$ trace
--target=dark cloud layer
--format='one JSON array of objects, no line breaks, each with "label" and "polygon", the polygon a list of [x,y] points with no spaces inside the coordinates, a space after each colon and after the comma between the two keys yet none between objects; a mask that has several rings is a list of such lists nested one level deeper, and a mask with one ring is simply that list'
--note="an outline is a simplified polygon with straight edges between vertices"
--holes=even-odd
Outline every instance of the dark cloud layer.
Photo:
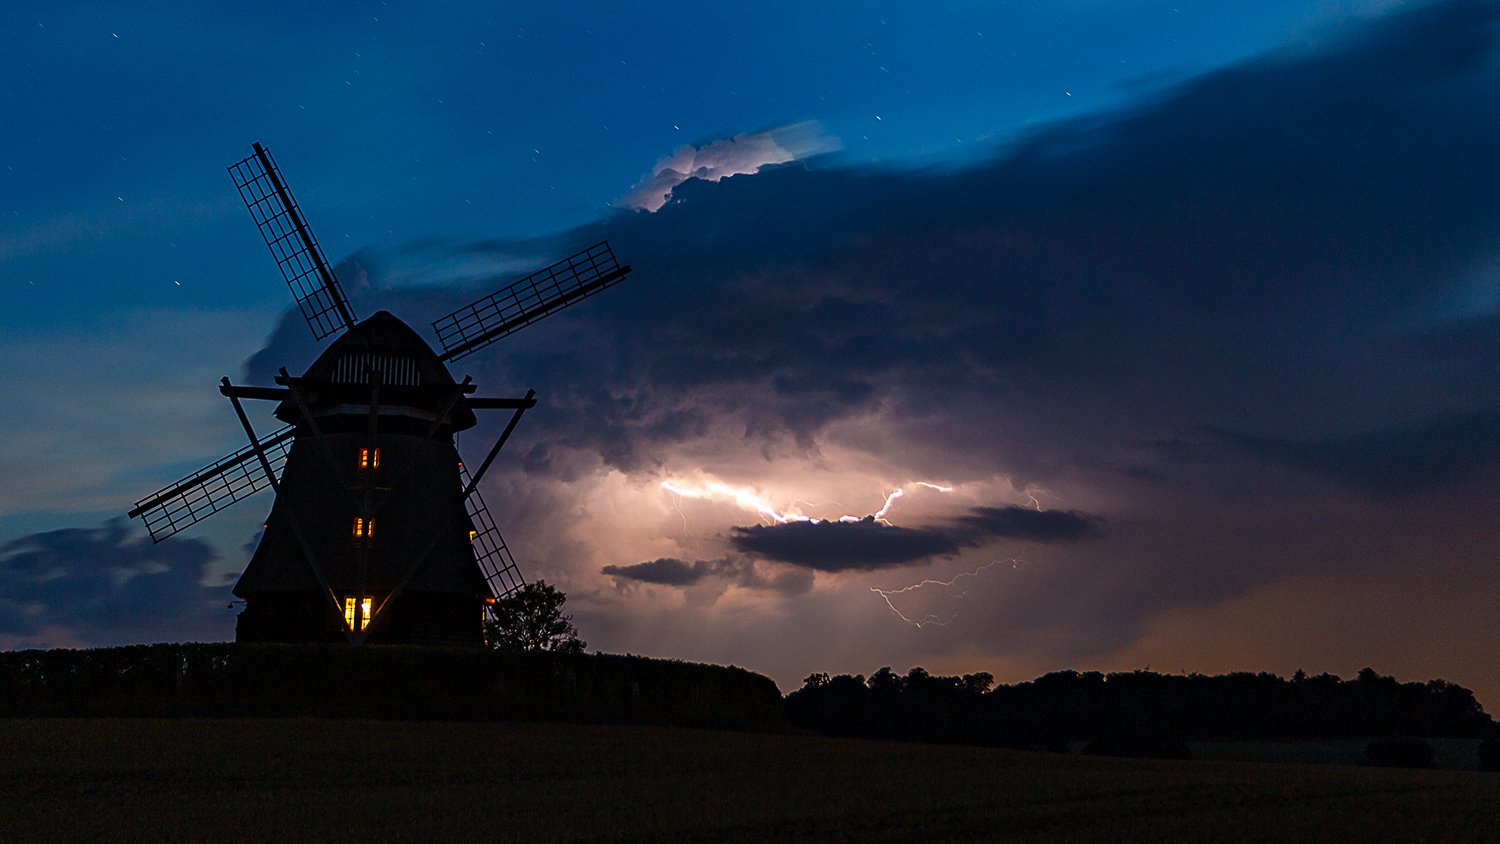
[{"label": "dark cloud layer", "polygon": [[1069,541],[1098,536],[1104,519],[1075,511],[1036,510],[1011,506],[1005,507],[979,507],[945,525],[910,528],[889,525],[869,517],[856,521],[795,522],[732,528],[730,542],[738,551],[768,559],[825,572],[870,571],[929,562],[934,558],[955,555],[963,548],[984,546],[1001,539],[1044,542]]},{"label": "dark cloud layer", "polygon": [[730,542],[738,551],[823,572],[870,571],[926,561],[934,557],[957,554],[960,544],[941,530],[892,526],[867,518],[852,522],[794,522],[769,526],[732,527]]},{"label": "dark cloud layer", "polygon": [[976,507],[970,514],[956,518],[950,533],[965,540],[965,544],[977,545],[993,539],[1010,539],[1040,542],[1070,541],[1101,536],[1104,518],[1075,511],[1039,510],[1012,506],[1002,507]]},{"label": "dark cloud layer", "polygon": [[1251,455],[1302,470],[1327,480],[1382,496],[1408,495],[1472,478],[1500,462],[1500,410],[1490,409],[1462,414],[1444,414],[1414,426],[1377,430],[1354,436],[1313,441],[1293,441],[1208,429],[1215,434]]},{"label": "dark cloud layer", "polygon": [[[637,271],[626,285],[458,364],[483,383],[533,386],[543,401],[507,457],[545,475],[564,470],[566,451],[589,451],[624,472],[649,468],[665,446],[719,435],[725,421],[768,448],[812,450],[833,422],[874,412],[944,437],[954,455],[979,453],[1014,472],[1040,477],[1134,432],[1100,413],[1096,400],[1113,391],[1151,392],[1148,427],[1271,421],[1268,406],[1290,414],[1337,391],[1352,413],[1370,414],[1367,394],[1408,361],[1373,355],[1375,343],[1388,347],[1411,308],[1452,290],[1455,280],[1490,249],[1500,209],[1499,107],[1493,94],[1494,3],[1450,1],[1367,23],[1328,48],[1273,56],[1201,77],[1131,111],[1051,126],[963,169],[900,172],[872,167],[784,167],[712,183],[688,179],[658,213],[623,212],[565,235],[537,242],[452,245],[453,254],[558,255],[605,237]],[[359,258],[374,287],[359,308],[388,307],[418,326],[509,279],[472,280],[466,288],[382,290],[379,255]],[[275,366],[309,357],[305,327],[290,313],[266,350],[249,362],[250,380],[268,383]],[[1042,431],[1035,420],[996,437],[974,420],[999,402],[1010,415],[1047,412],[1064,423]],[[1435,381],[1424,388],[1438,406],[1454,401],[1457,383]],[[1047,395],[1061,384],[1077,396],[1066,406]],[[1396,421],[1371,417],[1369,429]]]},{"label": "dark cloud layer", "polygon": [[617,583],[626,581],[654,585],[689,587],[715,579],[721,579],[746,588],[790,594],[802,594],[812,587],[811,573],[794,569],[761,572],[753,561],[729,556],[715,560],[700,560],[690,563],[674,558],[662,558],[637,564],[622,566],[610,565],[602,568],[601,573],[615,578]]},{"label": "dark cloud layer", "polygon": [[167,630],[176,637],[215,641],[232,633],[232,614],[225,608],[232,597],[226,587],[211,588],[200,585],[205,566],[217,556],[204,540],[171,538],[154,545],[147,536],[134,536],[118,518],[97,529],[67,529],[25,536],[0,547],[0,635],[15,636],[21,645],[40,635],[48,640],[67,639],[103,644],[133,641],[157,641]]},{"label": "dark cloud layer", "polygon": [[728,561],[696,561],[690,564],[675,558],[660,558],[655,560],[632,565],[622,566],[610,565],[602,568],[604,574],[648,584],[679,586],[687,586],[695,584],[705,578],[724,572],[728,566]]}]

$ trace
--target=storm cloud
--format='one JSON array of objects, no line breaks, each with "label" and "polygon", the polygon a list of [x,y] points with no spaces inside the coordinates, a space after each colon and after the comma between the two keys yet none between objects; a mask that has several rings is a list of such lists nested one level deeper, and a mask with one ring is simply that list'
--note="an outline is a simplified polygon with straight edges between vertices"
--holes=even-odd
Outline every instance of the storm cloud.
[{"label": "storm cloud", "polygon": [[1500,410],[1490,409],[1462,414],[1449,414],[1424,421],[1418,425],[1372,431],[1350,436],[1312,441],[1294,441],[1209,429],[1213,433],[1250,455],[1296,468],[1318,477],[1372,494],[1391,497],[1418,494],[1425,490],[1473,478],[1500,462]]},{"label": "storm cloud", "polygon": [[1002,507],[976,507],[967,515],[957,517],[949,531],[956,537],[961,537],[966,544],[975,545],[998,539],[1010,539],[1039,542],[1064,542],[1100,536],[1105,519],[1076,511],[1040,510],[1014,506]]},{"label": "storm cloud", "polygon": [[[1411,362],[1376,355],[1404,330],[1395,317],[1443,290],[1490,249],[1500,193],[1477,188],[1500,181],[1493,68],[1494,4],[1456,1],[1369,22],[1327,49],[1274,55],[1204,76],[1128,111],[1046,127],[965,168],[904,172],[878,167],[787,167],[710,182],[689,177],[656,212],[623,212],[566,234],[528,242],[451,244],[451,255],[515,263],[518,254],[557,257],[606,237],[637,272],[606,301],[561,314],[464,362],[482,380],[522,381],[538,390],[548,433],[517,440],[541,472],[564,450],[588,450],[623,472],[640,471],[672,444],[721,438],[730,428],[770,449],[810,451],[840,421],[879,413],[916,435],[943,436],[950,454],[1040,477],[1130,434],[1101,413],[1102,403],[1151,390],[1151,420],[1130,411],[1137,423],[1182,426],[1252,418],[1269,427],[1293,424],[1331,393],[1354,397]],[[374,272],[360,312],[384,306],[418,326],[515,277],[459,278],[447,287],[393,287]],[[247,375],[257,383],[310,352],[300,318],[289,312],[267,351],[253,357]],[[1455,400],[1456,381],[1418,383],[1415,398],[1439,406]],[[999,439],[973,421],[999,403],[1011,432]],[[1409,423],[1356,401],[1346,411],[1369,415],[1370,428]],[[1036,412],[1063,419],[1049,431]]]},{"label": "storm cloud", "polygon": [[10,647],[49,644],[136,642],[154,630],[170,629],[180,636],[195,636],[203,640],[220,640],[232,633],[233,616],[226,607],[232,597],[227,586],[202,586],[206,566],[215,559],[215,551],[203,540],[169,538],[155,545],[144,535],[136,536],[117,518],[99,528],[58,530],[26,536],[0,546],[0,639]]},{"label": "storm cloud", "polygon": [[779,567],[770,571],[762,571],[753,560],[727,556],[716,560],[697,560],[690,564],[677,558],[662,558],[637,564],[622,566],[612,565],[603,567],[601,573],[615,578],[617,583],[629,582],[680,587],[691,587],[717,579],[745,588],[789,594],[801,594],[813,587],[810,573],[791,568]]},{"label": "storm cloud", "polygon": [[676,586],[689,586],[697,583],[706,577],[722,573],[731,566],[728,560],[710,561],[696,561],[691,564],[675,558],[661,558],[633,565],[622,566],[612,565],[603,567],[602,574],[649,584]]},{"label": "storm cloud", "polygon": [[1074,511],[1039,511],[1010,505],[1006,507],[978,507],[944,525],[909,528],[882,523],[871,516],[855,521],[797,521],[774,525],[738,526],[731,529],[730,543],[741,552],[824,572],[871,571],[930,562],[933,558],[957,555],[963,548],[984,546],[1002,539],[1044,542],[1068,541],[1098,536],[1104,519]]},{"label": "storm cloud", "polygon": [[855,571],[870,571],[925,561],[937,556],[951,556],[959,551],[960,545],[943,531],[923,528],[906,528],[884,524],[866,516],[863,520],[848,522],[794,522],[769,526],[733,527],[730,540],[735,548],[743,552],[824,572]]},{"label": "storm cloud", "polygon": [[[486,479],[486,493],[525,565],[575,578],[581,616],[621,636],[694,644],[729,616],[697,617],[669,634],[660,609],[680,590],[610,589],[605,582],[706,590],[795,573],[839,573],[785,606],[736,608],[765,660],[787,662],[808,636],[837,642],[856,615],[860,633],[914,653],[1042,654],[1054,659],[1124,653],[1157,625],[1266,594],[1292,580],[1340,583],[1407,570],[1415,548],[1449,548],[1430,568],[1468,565],[1492,548],[1490,523],[1465,502],[1494,499],[1497,289],[1500,221],[1500,80],[1495,61],[1496,3],[1432,3],[1341,27],[1341,34],[1202,75],[1111,113],[1041,127],[961,166],[903,169],[818,159],[718,179],[677,182],[656,211],[621,211],[568,233],[529,241],[412,244],[366,262],[370,287],[355,299],[361,315],[385,307],[418,327],[513,280],[515,273],[452,274],[453,261],[540,264],[606,238],[634,271],[628,282],[460,362],[487,394],[537,389],[537,401]],[[682,502],[659,490],[679,477],[708,477],[788,502],[818,501],[821,521],[746,527],[756,511],[732,502]],[[883,601],[863,617],[870,582],[895,595],[950,594],[960,573],[966,601],[986,607],[913,641]],[[247,369],[251,383],[269,383],[275,366],[306,364],[312,351],[301,317],[291,312]],[[893,487],[922,479],[960,490],[888,519],[838,522],[839,508],[870,514]],[[998,541],[1028,542],[1025,564],[997,566],[981,550]],[[1371,495],[1343,497],[1287,480],[1287,468]],[[929,564],[932,583],[914,592],[905,568]],[[411,263],[426,255],[434,268],[418,289]],[[1351,592],[1330,587],[1318,599],[1335,603]]]}]

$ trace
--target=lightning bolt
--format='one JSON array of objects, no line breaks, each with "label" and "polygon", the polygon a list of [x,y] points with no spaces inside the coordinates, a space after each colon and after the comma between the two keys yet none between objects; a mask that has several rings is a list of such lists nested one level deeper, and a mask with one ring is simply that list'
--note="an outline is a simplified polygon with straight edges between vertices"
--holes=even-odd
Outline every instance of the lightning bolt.
[{"label": "lightning bolt", "polygon": [[1042,489],[1034,487],[1028,487],[1024,493],[1036,511],[1041,512],[1043,509],[1036,495],[1037,494],[1056,500],[1061,500],[1056,496]]},{"label": "lightning bolt", "polygon": [[873,514],[873,518],[884,523],[889,524],[884,517],[889,512],[895,501],[899,498],[904,497],[904,488],[900,488],[889,494],[885,499],[884,504],[880,510]]},{"label": "lightning bolt", "polygon": [[716,482],[709,483],[698,489],[692,489],[669,482],[663,482],[661,487],[681,497],[711,500],[727,498],[743,508],[757,513],[763,518],[779,524],[783,524],[796,521],[809,522],[817,520],[794,511],[780,511],[769,501],[747,489],[738,489],[722,483]]},{"label": "lightning bolt", "polygon": [[[960,573],[948,581],[932,580],[924,580],[917,584],[893,590],[884,590],[871,586],[871,591],[880,595],[890,609],[904,622],[920,629],[926,626],[946,626],[958,617],[957,612],[944,620],[934,614],[929,614],[918,619],[909,618],[895,606],[891,599],[892,595],[899,595],[928,586],[939,586],[951,591],[961,579],[975,577],[985,570],[1002,563],[1010,563],[1014,569],[1025,561],[1015,558],[1004,560],[995,560],[978,567],[974,571]],[[958,598],[966,597],[968,593],[961,588],[953,597]]]},{"label": "lightning bolt", "polygon": [[[886,496],[884,504],[880,510],[873,514],[874,519],[888,525],[891,523],[884,518],[889,512],[896,500],[905,496],[906,487],[902,487]],[[907,485],[924,487],[944,493],[951,493],[954,488],[950,486],[944,486],[922,481],[917,481]]]},{"label": "lightning bolt", "polygon": [[[799,522],[817,523],[826,521],[849,522],[861,521],[862,517],[848,514],[832,519],[820,519],[804,514],[797,505],[819,506],[801,498],[794,498],[791,508],[783,510],[770,499],[746,488],[739,488],[717,481],[691,487],[684,483],[665,481],[660,486],[678,497],[679,511],[681,498],[728,501],[744,509],[754,512],[765,521],[776,524]],[[896,500],[904,497],[907,487],[920,486],[946,493],[952,492],[953,488],[923,481],[909,483],[886,495],[882,508],[873,514],[873,518],[886,524],[891,524],[885,518]]]},{"label": "lightning bolt", "polygon": [[684,529],[684,533],[689,536],[693,535],[689,527],[686,515],[681,506],[681,500],[682,496],[678,494],[673,503],[673,509],[675,509],[682,521]]}]

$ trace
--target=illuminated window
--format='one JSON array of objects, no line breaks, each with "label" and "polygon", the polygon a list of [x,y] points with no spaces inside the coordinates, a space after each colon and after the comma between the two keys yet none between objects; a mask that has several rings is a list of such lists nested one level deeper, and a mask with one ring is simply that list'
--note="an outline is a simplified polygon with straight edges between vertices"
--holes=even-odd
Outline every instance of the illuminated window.
[{"label": "illuminated window", "polygon": [[472,545],[477,535],[477,530],[469,530],[469,538]]},{"label": "illuminated window", "polygon": [[[345,605],[345,617],[346,625],[352,629],[354,625],[355,609],[355,598],[351,596],[346,598]],[[362,612],[361,629],[368,626],[370,620],[371,606],[371,597],[365,597],[361,605]]]},{"label": "illuminated window", "polygon": [[378,469],[380,464],[380,449],[378,448],[372,450],[367,448],[360,448],[359,469],[364,469],[373,468]]},{"label": "illuminated window", "polygon": [[353,536],[357,538],[370,538],[373,534],[373,519],[366,523],[361,517],[355,517],[353,523]]}]

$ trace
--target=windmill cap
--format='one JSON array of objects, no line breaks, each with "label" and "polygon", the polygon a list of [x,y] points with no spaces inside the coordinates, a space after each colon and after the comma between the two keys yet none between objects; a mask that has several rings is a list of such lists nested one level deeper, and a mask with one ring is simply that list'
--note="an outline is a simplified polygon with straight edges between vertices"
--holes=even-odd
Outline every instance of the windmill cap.
[{"label": "windmill cap", "polygon": [[[350,328],[325,349],[301,377],[301,381],[328,384],[327,399],[339,404],[347,399],[335,398],[334,393],[346,393],[341,387],[368,384],[371,369],[381,372],[383,389],[389,386],[398,392],[381,394],[396,404],[430,406],[432,410],[440,410],[451,396],[449,388],[456,385],[455,380],[430,346],[410,326],[388,311],[379,311]],[[473,427],[476,421],[472,411],[462,398],[449,413],[453,431]],[[277,417],[290,421],[299,416],[295,403],[289,399],[277,409]],[[317,405],[326,403],[321,396],[309,402],[314,415],[320,415]]]}]

